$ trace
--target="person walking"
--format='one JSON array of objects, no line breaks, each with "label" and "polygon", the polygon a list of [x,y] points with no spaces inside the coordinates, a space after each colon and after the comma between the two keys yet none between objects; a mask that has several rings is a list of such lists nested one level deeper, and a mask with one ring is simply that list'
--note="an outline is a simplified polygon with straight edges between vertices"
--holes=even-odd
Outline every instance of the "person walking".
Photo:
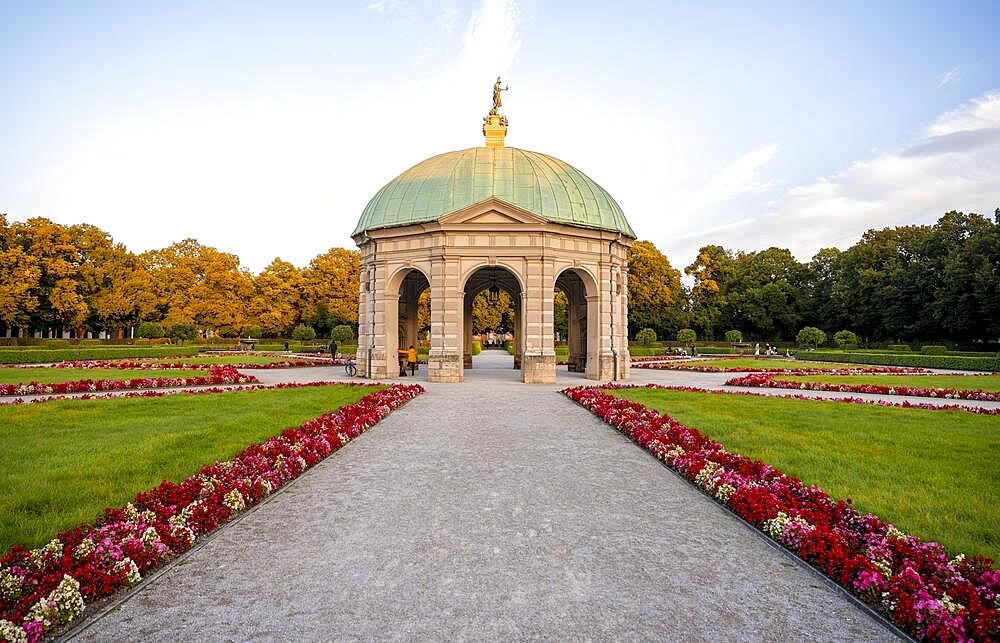
[{"label": "person walking", "polygon": [[329,348],[331,356],[331,360],[335,361],[337,356],[338,345],[335,339],[332,339],[329,345]]},{"label": "person walking", "polygon": [[411,376],[415,375],[416,370],[418,365],[417,360],[417,351],[413,345],[410,345],[407,351],[407,357],[408,365],[411,371]]}]

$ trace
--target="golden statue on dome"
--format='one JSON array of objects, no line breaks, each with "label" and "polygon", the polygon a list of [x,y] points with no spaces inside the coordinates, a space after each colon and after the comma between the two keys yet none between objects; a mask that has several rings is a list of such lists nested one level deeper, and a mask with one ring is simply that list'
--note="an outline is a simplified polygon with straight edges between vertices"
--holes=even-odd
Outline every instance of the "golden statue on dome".
[{"label": "golden statue on dome", "polygon": [[509,91],[509,85],[501,88],[501,78],[498,76],[494,85],[493,92],[493,106],[489,113],[490,116],[498,115],[498,109],[502,106],[501,95],[501,91]]},{"label": "golden statue on dome", "polygon": [[498,76],[493,88],[493,106],[488,115],[483,118],[483,134],[485,137],[485,145],[488,147],[503,147],[508,125],[507,116],[500,115],[499,110],[502,105],[501,94],[502,91],[509,91],[509,86],[501,86],[501,78]]}]

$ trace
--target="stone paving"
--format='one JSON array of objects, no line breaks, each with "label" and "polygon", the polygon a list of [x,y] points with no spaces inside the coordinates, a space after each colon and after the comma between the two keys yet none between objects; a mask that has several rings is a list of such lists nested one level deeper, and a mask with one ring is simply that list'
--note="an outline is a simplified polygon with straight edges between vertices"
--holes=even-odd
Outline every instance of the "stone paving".
[{"label": "stone paving", "polygon": [[[505,354],[483,353],[463,384],[424,384],[429,390],[241,519],[227,527],[74,636],[85,641],[136,640],[527,639],[806,640],[887,640],[894,635],[815,573],[799,565],[601,421],[555,391],[584,379],[562,372],[557,385],[521,385]],[[261,371],[261,380],[332,379],[343,368]],[[675,373],[635,370],[636,381],[669,380]],[[702,385],[702,374],[682,373],[686,382]]]}]

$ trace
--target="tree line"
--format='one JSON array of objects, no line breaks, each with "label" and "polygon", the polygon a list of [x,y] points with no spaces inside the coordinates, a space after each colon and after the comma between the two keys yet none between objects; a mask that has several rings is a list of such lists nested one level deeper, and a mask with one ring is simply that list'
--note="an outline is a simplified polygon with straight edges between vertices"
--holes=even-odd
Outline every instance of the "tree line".
[{"label": "tree line", "polygon": [[630,330],[652,327],[661,337],[674,337],[679,328],[693,328],[700,339],[723,339],[727,330],[740,330],[745,339],[778,341],[794,339],[803,327],[815,327],[831,333],[844,329],[855,332],[862,342],[906,342],[945,340],[960,343],[994,342],[1000,339],[1000,208],[991,219],[975,213],[948,212],[932,225],[915,225],[869,230],[852,246],[844,250],[829,248],[820,250],[809,262],[800,262],[786,249],[774,247],[757,252],[734,251],[718,245],[705,245],[684,272],[693,281],[690,287],[682,286],[679,272],[650,245],[640,242],[632,247],[642,260],[629,259],[630,287]]},{"label": "tree line", "polygon": [[277,258],[256,276],[241,266],[238,257],[188,239],[158,250],[136,254],[114,241],[108,233],[90,224],[61,225],[44,218],[32,218],[22,222],[10,222],[0,213],[0,335],[27,336],[39,333],[44,337],[59,336],[66,330],[76,337],[106,331],[117,338],[143,322],[159,322],[166,327],[190,325],[208,333],[232,338],[253,328],[255,334],[274,337],[286,336],[301,322],[327,337],[332,328],[341,324],[356,325],[359,284],[359,253],[336,247],[316,257],[303,269]]},{"label": "tree line", "polygon": [[[718,245],[705,245],[685,271],[690,286],[651,241],[636,241],[628,251],[630,337],[649,327],[661,338],[674,338],[680,329],[693,328],[701,340],[722,340],[727,331],[738,330],[746,340],[777,341],[794,339],[803,327],[810,326],[828,331],[853,330],[864,342],[947,340],[958,342],[996,341],[1000,336],[1000,209],[991,220],[980,215],[949,212],[934,224],[869,230],[849,249],[822,249],[808,262],[799,262],[788,249],[773,247],[757,252],[734,251]],[[57,336],[67,329],[76,337],[105,330],[118,338],[143,322],[157,322],[166,327],[192,325],[204,333],[232,337],[252,331],[267,337],[287,336],[302,323],[326,337],[337,324],[356,326],[359,283],[359,252],[335,247],[315,257],[304,269],[277,258],[256,276],[241,266],[238,256],[187,239],[158,250],[134,254],[104,231],[90,224],[62,225],[40,217],[12,223],[0,213],[0,334]],[[513,316],[508,296],[494,303],[476,299],[474,310],[476,331],[509,327]],[[565,335],[565,297],[556,293],[555,330]],[[423,326],[429,324],[428,297],[424,292],[421,309]]]}]

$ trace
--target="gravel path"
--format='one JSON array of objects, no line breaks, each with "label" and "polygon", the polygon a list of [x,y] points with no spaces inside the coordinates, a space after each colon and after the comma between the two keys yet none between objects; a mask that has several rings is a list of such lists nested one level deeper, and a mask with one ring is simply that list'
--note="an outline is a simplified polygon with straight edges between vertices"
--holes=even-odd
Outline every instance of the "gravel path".
[{"label": "gravel path", "polygon": [[[886,640],[894,636],[814,573],[803,568],[588,412],[555,392],[561,387],[586,380],[563,373],[557,386],[522,386],[503,355],[486,353],[476,364],[502,367],[472,369],[463,385],[427,384],[429,390],[236,523],[228,527],[77,634],[78,640],[194,640],[475,639]],[[298,374],[329,380],[338,369],[298,369]],[[292,371],[266,371],[267,379],[296,376]]]}]

